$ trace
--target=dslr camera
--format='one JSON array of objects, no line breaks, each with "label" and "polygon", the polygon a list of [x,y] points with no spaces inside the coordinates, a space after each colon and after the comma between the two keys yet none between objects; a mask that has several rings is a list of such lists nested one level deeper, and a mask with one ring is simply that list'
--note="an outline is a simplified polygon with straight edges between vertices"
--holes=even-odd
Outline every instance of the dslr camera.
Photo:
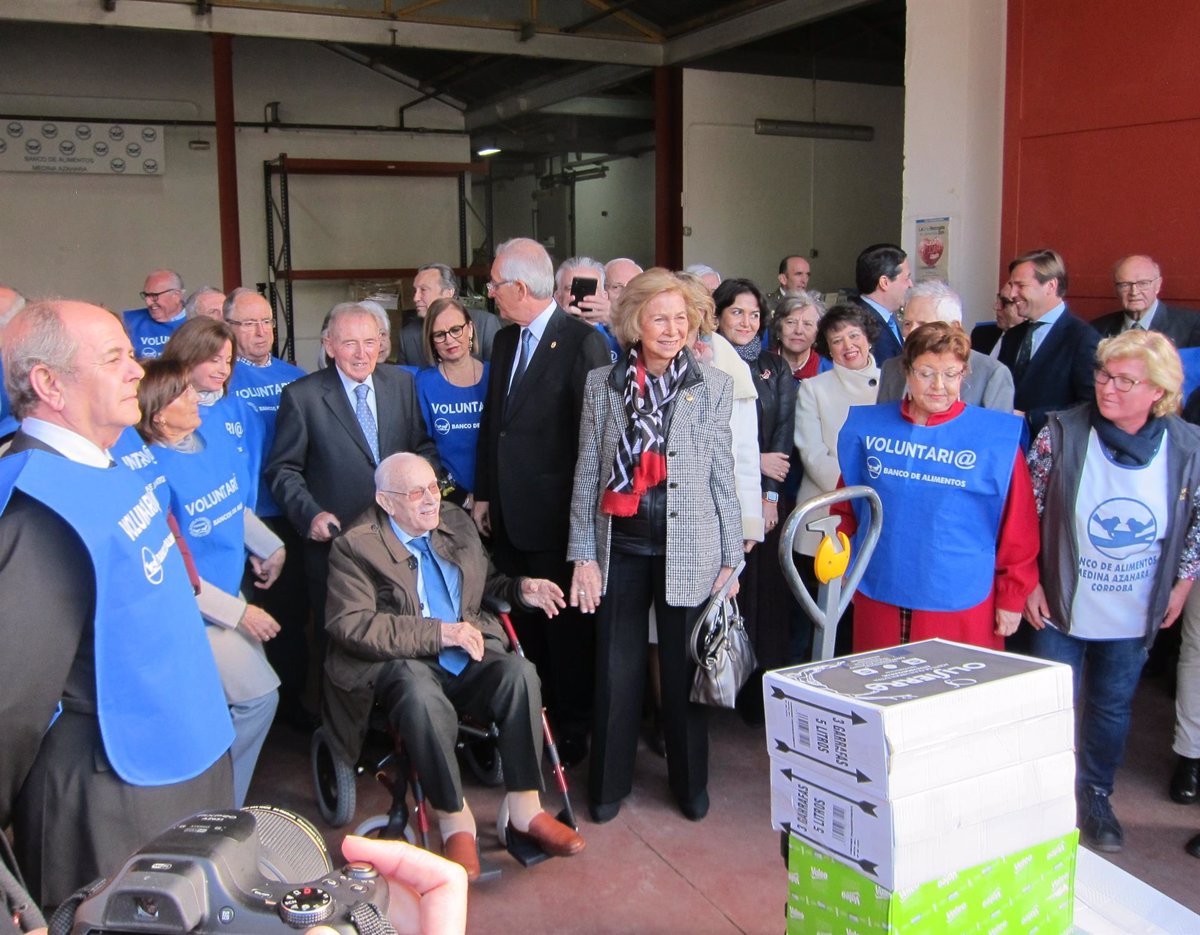
[{"label": "dslr camera", "polygon": [[[50,930],[80,935],[143,933],[250,935],[303,930],[314,925],[329,925],[345,935],[358,935],[391,930],[386,921],[388,885],[369,863],[349,863],[335,870],[319,832],[311,823],[289,811],[269,806],[254,806],[237,811],[203,811],[175,825],[127,860],[120,872],[89,894],[78,906],[71,921],[55,917]],[[69,901],[59,911],[72,908]]]}]

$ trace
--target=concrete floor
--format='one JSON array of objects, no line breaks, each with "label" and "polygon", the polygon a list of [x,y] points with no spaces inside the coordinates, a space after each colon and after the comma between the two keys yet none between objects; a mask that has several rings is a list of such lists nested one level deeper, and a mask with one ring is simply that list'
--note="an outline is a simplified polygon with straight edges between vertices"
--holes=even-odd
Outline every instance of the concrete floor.
[{"label": "concrete floor", "polygon": [[[711,716],[711,814],[702,822],[692,823],[680,816],[666,787],[666,764],[643,745],[639,753],[635,791],[614,821],[595,826],[586,815],[585,765],[569,771],[574,803],[588,847],[579,857],[550,860],[526,870],[499,847],[492,824],[501,793],[468,781],[467,794],[479,824],[482,852],[503,870],[500,879],[472,887],[469,931],[538,935],[603,935],[607,933],[718,935],[745,933],[776,935],[784,931],[783,913],[787,882],[778,836],[769,826],[768,760],[761,729],[747,727],[734,713],[718,711]],[[1200,829],[1200,807],[1175,805],[1165,794],[1174,759],[1170,749],[1174,705],[1162,680],[1145,679],[1139,689],[1129,747],[1112,802],[1126,830],[1126,848],[1120,855],[1106,855],[1111,861],[1194,911],[1200,911],[1199,862],[1183,852],[1183,844]],[[270,736],[249,798],[298,810],[320,826],[334,854],[344,831],[388,807],[389,793],[367,777],[358,780],[356,818],[347,829],[333,830],[319,820],[312,789],[307,737],[280,725]],[[548,792],[543,801],[552,812],[561,806],[556,792]]]}]

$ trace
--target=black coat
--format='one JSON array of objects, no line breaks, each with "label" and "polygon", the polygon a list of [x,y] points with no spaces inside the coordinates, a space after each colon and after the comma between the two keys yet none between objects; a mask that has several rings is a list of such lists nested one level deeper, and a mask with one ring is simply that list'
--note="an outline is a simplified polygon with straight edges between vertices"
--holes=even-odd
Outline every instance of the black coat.
[{"label": "black coat", "polygon": [[[797,385],[788,366],[781,356],[764,350],[750,366],[751,372],[758,395],[757,403],[760,452],[777,452],[791,455],[794,447],[794,420]],[[781,482],[762,476],[763,491],[779,492],[782,488]]]},{"label": "black coat", "polygon": [[1015,364],[1023,338],[1030,326],[1027,320],[1008,330],[1002,339],[999,361],[1013,370],[1015,391],[1014,408],[1024,413],[1033,439],[1045,423],[1047,412],[1066,409],[1076,404],[1094,398],[1095,351],[1100,339],[1099,334],[1085,322],[1065,311],[1050,328],[1020,378],[1015,371]]},{"label": "black coat", "polygon": [[[1163,334],[1170,339],[1175,346],[1180,348],[1200,346],[1200,312],[1190,309],[1168,306],[1160,302],[1155,312],[1149,329]],[[1124,326],[1124,311],[1116,311],[1099,317],[1092,322],[1092,326],[1105,338],[1119,334]]]}]

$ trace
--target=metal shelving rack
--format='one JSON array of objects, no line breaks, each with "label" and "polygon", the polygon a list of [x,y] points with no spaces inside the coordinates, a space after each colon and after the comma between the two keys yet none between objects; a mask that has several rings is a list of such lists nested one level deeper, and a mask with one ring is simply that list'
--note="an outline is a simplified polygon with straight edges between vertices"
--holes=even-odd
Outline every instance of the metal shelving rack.
[{"label": "metal shelving rack", "polygon": [[414,276],[417,268],[371,268],[349,269],[317,268],[297,269],[292,266],[292,238],[290,225],[288,181],[291,175],[369,176],[402,178],[423,177],[457,178],[460,263],[454,270],[460,277],[489,274],[489,267],[472,266],[467,228],[467,177],[474,174],[485,177],[484,221],[486,253],[491,253],[493,224],[491,179],[486,162],[457,163],[293,158],[282,152],[277,159],[264,161],[264,183],[268,264],[268,297],[277,321],[282,315],[287,337],[277,351],[287,360],[295,361],[294,303],[293,283],[297,281],[373,279],[391,279]]}]

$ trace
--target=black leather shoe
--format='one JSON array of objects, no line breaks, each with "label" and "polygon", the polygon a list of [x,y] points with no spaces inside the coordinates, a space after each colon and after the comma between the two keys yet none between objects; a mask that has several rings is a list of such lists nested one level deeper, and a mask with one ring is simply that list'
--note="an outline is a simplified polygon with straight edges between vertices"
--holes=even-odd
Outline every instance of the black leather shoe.
[{"label": "black leather shoe", "polygon": [[1170,799],[1181,804],[1191,804],[1197,802],[1200,797],[1200,759],[1179,756],[1176,765],[1169,788]]},{"label": "black leather shoe", "polygon": [[685,817],[692,821],[699,821],[705,818],[709,810],[710,805],[708,793],[704,791],[688,799],[678,799],[678,805]]},{"label": "black leather shoe", "polygon": [[1089,789],[1083,793],[1084,799],[1080,804],[1080,824],[1081,842],[1093,850],[1106,853],[1120,852],[1123,848],[1123,829],[1112,810],[1107,793],[1094,789]]},{"label": "black leather shoe", "polygon": [[1190,839],[1185,846],[1185,850],[1193,857],[1200,858],[1200,834],[1197,834]]},{"label": "black leather shoe", "polygon": [[617,816],[620,810],[621,804],[620,800],[609,803],[601,803],[589,802],[588,808],[590,816],[595,823],[602,824],[612,820]]},{"label": "black leather shoe", "polygon": [[567,768],[575,766],[582,762],[588,755],[588,743],[585,735],[566,735],[557,741],[557,748],[562,765]]}]

